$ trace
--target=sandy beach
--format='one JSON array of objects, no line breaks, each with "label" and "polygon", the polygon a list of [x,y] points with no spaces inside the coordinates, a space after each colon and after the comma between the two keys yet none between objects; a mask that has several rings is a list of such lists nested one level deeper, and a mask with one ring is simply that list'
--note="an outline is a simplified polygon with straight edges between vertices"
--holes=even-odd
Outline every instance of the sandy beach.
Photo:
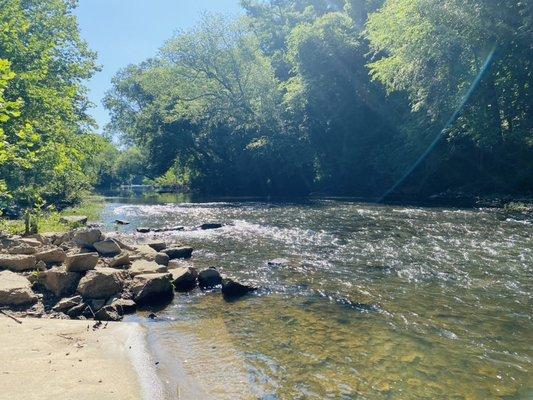
[{"label": "sandy beach", "polygon": [[94,321],[58,320],[23,318],[20,324],[6,316],[0,316],[0,343],[2,343],[0,361],[0,400],[22,399],[59,400],[94,400],[119,399],[123,400],[154,399],[163,398],[161,386],[155,374],[153,366],[144,348],[142,327],[134,323],[110,323],[105,327],[93,329]]}]

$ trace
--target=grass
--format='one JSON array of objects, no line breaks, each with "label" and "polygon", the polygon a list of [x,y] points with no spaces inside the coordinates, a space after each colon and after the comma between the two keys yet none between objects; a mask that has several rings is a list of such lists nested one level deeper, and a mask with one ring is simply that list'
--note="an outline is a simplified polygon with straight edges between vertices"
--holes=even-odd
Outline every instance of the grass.
[{"label": "grass", "polygon": [[[101,196],[91,195],[84,198],[81,203],[75,206],[66,208],[60,212],[48,212],[32,217],[37,219],[38,233],[51,232],[64,232],[77,227],[75,224],[68,224],[60,221],[62,216],[73,215],[80,215],[87,216],[89,221],[98,221],[104,208],[104,202]],[[17,220],[6,220],[0,219],[0,232],[6,232],[12,234],[20,234],[24,233],[25,225],[23,219]]]}]

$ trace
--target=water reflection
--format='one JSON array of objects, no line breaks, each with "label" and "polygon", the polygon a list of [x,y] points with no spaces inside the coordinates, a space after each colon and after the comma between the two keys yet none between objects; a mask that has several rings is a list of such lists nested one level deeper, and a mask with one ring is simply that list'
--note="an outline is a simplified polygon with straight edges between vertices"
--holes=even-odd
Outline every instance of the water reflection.
[{"label": "water reflection", "polygon": [[[220,295],[196,293],[178,297],[160,316],[168,322],[155,325],[153,341],[172,361],[180,363],[180,382],[200,378],[204,398],[321,399],[461,398],[476,399],[498,398],[519,399],[532,397],[531,376],[532,339],[531,306],[531,282],[533,259],[533,228],[530,216],[508,216],[496,210],[466,210],[389,206],[330,200],[310,200],[305,202],[215,201],[195,202],[192,198],[166,197],[109,200],[104,221],[112,229],[114,218],[127,219],[132,224],[118,228],[137,236],[137,240],[161,239],[189,244],[198,249],[190,262],[199,267],[218,266],[225,274],[261,287],[258,293],[237,302],[225,303]],[[184,225],[187,230],[144,235],[134,233],[137,226],[155,227]],[[204,231],[193,229],[204,222],[225,222],[223,229]],[[286,263],[267,265],[267,259],[286,258]]]}]

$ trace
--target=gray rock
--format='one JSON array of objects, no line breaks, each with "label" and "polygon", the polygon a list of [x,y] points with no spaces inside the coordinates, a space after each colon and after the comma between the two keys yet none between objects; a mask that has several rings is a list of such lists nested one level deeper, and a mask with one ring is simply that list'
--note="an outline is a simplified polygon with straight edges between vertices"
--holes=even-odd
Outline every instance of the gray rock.
[{"label": "gray rock", "polygon": [[135,276],[135,277],[130,288],[134,301],[138,304],[158,303],[170,300],[173,296],[173,289],[171,281],[171,274],[165,273],[161,273],[157,274],[143,274]]},{"label": "gray rock", "polygon": [[73,307],[66,311],[66,314],[72,319],[74,319],[78,317],[83,314],[86,310],[87,309],[87,305],[83,302]]},{"label": "gray rock", "polygon": [[109,238],[102,241],[94,242],[93,246],[97,251],[101,255],[107,257],[113,257],[121,253],[121,249],[119,245],[113,239],[109,239]]},{"label": "gray rock", "polygon": [[4,254],[0,254],[0,268],[2,268],[17,272],[30,270],[35,269],[36,264],[38,260],[32,255],[20,255]]},{"label": "gray rock", "polygon": [[154,261],[140,260],[135,260],[132,264],[128,272],[133,276],[144,274],[161,273],[166,273],[168,269],[166,266],[158,264]]},{"label": "gray rock", "polygon": [[[94,243],[103,239],[101,231],[98,229],[83,229],[75,231],[72,239],[78,246],[83,247],[92,248]],[[62,241],[67,241],[66,239]]]},{"label": "gray rock", "polygon": [[88,304],[91,308],[93,312],[95,312],[99,310],[106,305],[106,300],[104,299],[92,299],[88,301]]},{"label": "gray rock", "polygon": [[89,271],[79,282],[77,290],[84,298],[99,299],[107,299],[122,291],[124,284],[124,282],[128,275],[125,271],[109,268],[100,268],[98,269]]},{"label": "gray rock", "polygon": [[162,242],[153,242],[146,244],[157,252],[159,252],[163,251],[167,247],[166,243]]},{"label": "gray rock", "polygon": [[142,227],[138,227],[136,230],[137,232],[142,233],[148,233],[152,230],[150,228]]},{"label": "gray rock", "polygon": [[33,237],[24,237],[17,240],[22,244],[25,244],[34,247],[40,247],[44,244],[41,241]]},{"label": "gray rock", "polygon": [[32,291],[30,281],[23,276],[17,274],[10,271],[0,271],[0,305],[22,305],[35,303],[38,299],[37,295]]},{"label": "gray rock", "polygon": [[82,303],[83,301],[82,297],[78,295],[73,297],[65,298],[61,299],[52,309],[53,311],[60,312],[65,312],[72,308],[73,307],[78,305]]},{"label": "gray rock", "polygon": [[70,272],[82,272],[92,270],[94,269],[97,263],[99,258],[96,252],[90,253],[72,253],[67,255],[65,262],[66,270]]},{"label": "gray rock", "polygon": [[151,247],[147,245],[138,245],[135,250],[140,257],[150,261],[154,261],[156,256],[159,253]]},{"label": "gray rock", "polygon": [[8,248],[7,250],[9,254],[18,255],[32,255],[36,253],[37,252],[37,248],[24,243],[18,243]]},{"label": "gray rock", "polygon": [[61,249],[56,247],[54,248],[49,248],[45,250],[39,252],[34,255],[38,261],[42,261],[48,264],[57,263],[63,263],[66,259],[66,253]]},{"label": "gray rock", "polygon": [[106,305],[98,310],[93,317],[97,320],[102,321],[119,321],[123,318],[123,314],[121,309],[120,308],[113,305]]},{"label": "gray rock", "polygon": [[75,224],[80,225],[84,225],[87,223],[88,217],[86,216],[63,216],[60,218],[60,222],[73,225]]},{"label": "gray rock", "polygon": [[157,253],[154,260],[157,264],[167,266],[170,260],[169,256],[167,254],[160,252],[161,253]]},{"label": "gray rock", "polygon": [[57,296],[64,296],[69,295],[75,292],[78,283],[81,278],[81,274],[74,272],[68,272],[64,266],[60,266],[49,269],[40,274],[38,280],[46,289],[52,292]]},{"label": "gray rock", "polygon": [[193,248],[191,247],[175,247],[163,250],[164,253],[168,255],[170,259],[187,259],[191,257],[192,256]]},{"label": "gray rock", "polygon": [[245,295],[250,292],[257,290],[257,288],[252,286],[244,285],[230,279],[222,279],[222,291],[223,295],[227,298],[236,298]]},{"label": "gray rock", "polygon": [[169,269],[168,273],[171,273],[173,285],[176,291],[182,292],[191,290],[195,288],[197,284],[198,271],[192,267],[178,267],[180,268]]},{"label": "gray rock", "polygon": [[130,259],[129,254],[125,253],[121,253],[108,261],[108,266],[111,268],[117,268],[126,266],[130,264]]},{"label": "gray rock", "polygon": [[198,281],[200,288],[205,289],[212,288],[222,283],[222,279],[220,273],[214,268],[208,268],[208,269],[201,271],[198,276]]}]

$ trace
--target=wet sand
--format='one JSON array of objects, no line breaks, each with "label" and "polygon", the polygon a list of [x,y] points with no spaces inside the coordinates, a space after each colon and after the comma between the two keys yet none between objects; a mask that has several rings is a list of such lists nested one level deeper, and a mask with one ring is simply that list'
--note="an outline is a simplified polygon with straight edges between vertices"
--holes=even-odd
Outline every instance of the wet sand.
[{"label": "wet sand", "polygon": [[144,346],[143,337],[143,328],[136,323],[109,323],[105,328],[93,329],[94,321],[59,320],[22,318],[20,324],[9,318],[0,315],[0,400],[24,399],[57,400],[94,400],[119,399],[123,400],[154,399],[163,399],[163,391],[154,369],[154,365]]}]

